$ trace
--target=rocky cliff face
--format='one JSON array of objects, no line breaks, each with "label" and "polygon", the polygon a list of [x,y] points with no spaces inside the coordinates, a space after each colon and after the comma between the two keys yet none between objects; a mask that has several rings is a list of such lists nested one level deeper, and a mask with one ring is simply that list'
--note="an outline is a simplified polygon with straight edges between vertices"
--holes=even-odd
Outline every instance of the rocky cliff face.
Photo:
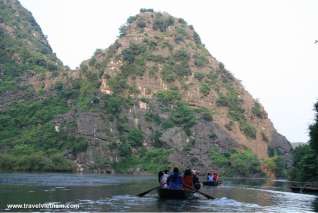
[{"label": "rocky cliff face", "polygon": [[[98,100],[98,106],[102,101],[106,110],[115,98],[119,97],[127,103],[121,110],[122,104],[110,106],[113,111],[120,111],[120,116],[109,123],[105,130],[105,122],[94,122],[89,120],[98,118],[102,120],[102,116],[95,113],[82,120],[81,125],[87,121],[95,124],[95,126],[88,125],[90,129],[84,128],[81,132],[96,142],[97,146],[114,144],[119,147],[128,143],[128,153],[132,154],[140,148],[150,149],[154,147],[164,147],[172,150],[168,157],[168,161],[183,167],[192,166],[203,168],[217,167],[211,160],[210,149],[216,149],[223,152],[233,149],[243,150],[248,148],[260,159],[266,159],[273,155],[273,150],[277,150],[281,154],[287,156],[291,148],[286,138],[277,133],[263,108],[225,68],[223,64],[219,62],[205,49],[193,27],[188,25],[184,20],[175,18],[165,13],[157,13],[146,10],[137,15],[128,19],[127,24],[120,27],[120,36],[112,46],[105,50],[97,50],[94,56],[81,64],[80,72],[83,79],[90,81],[97,81],[97,93],[92,94],[89,104],[92,108],[96,107],[91,100]],[[118,120],[129,128],[137,129],[143,136],[139,148],[121,137],[127,131],[117,124]],[[109,159],[110,162],[120,162],[120,148],[116,150]],[[114,141],[100,139],[109,137],[119,139]]]},{"label": "rocky cliff face", "polygon": [[[151,10],[143,9],[140,14],[129,18],[126,24],[120,28],[120,35],[113,45],[104,50],[97,50],[92,58],[83,62],[77,71],[61,71],[58,75],[34,79],[28,82],[35,90],[36,96],[46,99],[57,97],[62,106],[49,118],[45,121],[54,136],[53,142],[61,145],[65,158],[74,161],[78,170],[93,170],[103,172],[144,172],[155,171],[167,166],[194,167],[201,169],[218,169],[226,171],[226,167],[236,167],[237,158],[255,162],[256,166],[272,157],[279,155],[287,160],[291,147],[289,142],[275,130],[264,109],[243,87],[231,73],[206,50],[194,28],[181,19],[175,18],[165,13],[158,13]],[[45,85],[42,94],[36,89],[39,82]],[[22,134],[16,140],[24,140]],[[79,148],[76,141],[81,141]],[[249,175],[244,173],[238,175]]]}]

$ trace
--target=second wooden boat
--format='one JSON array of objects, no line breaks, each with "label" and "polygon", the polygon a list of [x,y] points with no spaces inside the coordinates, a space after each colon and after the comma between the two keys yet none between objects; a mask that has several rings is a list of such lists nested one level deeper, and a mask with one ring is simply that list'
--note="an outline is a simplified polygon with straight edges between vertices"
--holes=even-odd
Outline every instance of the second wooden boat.
[{"label": "second wooden boat", "polygon": [[217,186],[221,184],[221,182],[210,182],[207,181],[203,182],[203,185],[208,186]]}]

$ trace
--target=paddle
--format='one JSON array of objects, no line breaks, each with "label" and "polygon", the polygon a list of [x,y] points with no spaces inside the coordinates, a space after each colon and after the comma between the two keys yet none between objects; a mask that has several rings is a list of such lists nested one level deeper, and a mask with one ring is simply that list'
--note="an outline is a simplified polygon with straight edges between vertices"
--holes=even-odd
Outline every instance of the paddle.
[{"label": "paddle", "polygon": [[202,195],[208,199],[214,199],[216,198],[208,194],[202,192],[198,190],[193,190],[192,187],[191,187],[184,185],[185,188],[191,189],[192,192],[196,193],[196,192]]},{"label": "paddle", "polygon": [[150,189],[144,192],[137,195],[137,196],[142,197],[152,191],[159,188],[161,186],[157,186],[155,187]]}]

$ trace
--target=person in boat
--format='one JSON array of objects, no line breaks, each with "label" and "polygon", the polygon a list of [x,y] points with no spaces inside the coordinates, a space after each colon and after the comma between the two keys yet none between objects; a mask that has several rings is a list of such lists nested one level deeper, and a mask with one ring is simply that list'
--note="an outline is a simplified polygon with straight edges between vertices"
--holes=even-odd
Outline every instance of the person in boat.
[{"label": "person in boat", "polygon": [[173,170],[172,174],[168,177],[167,182],[169,190],[170,189],[177,190],[181,190],[182,188],[182,177],[180,175],[179,170],[176,166]]},{"label": "person in boat", "polygon": [[207,176],[207,182],[211,182],[212,184],[213,180],[213,177],[211,173],[208,173]]},{"label": "person in boat", "polygon": [[218,173],[214,172],[213,175],[213,182],[217,183],[219,180],[219,178]]},{"label": "person in boat", "polygon": [[158,181],[160,184],[163,174],[165,173],[163,171],[159,171],[158,174]]},{"label": "person in boat", "polygon": [[199,176],[198,178],[199,173],[195,170],[192,170],[193,178],[193,185],[196,190],[199,190],[201,188],[201,184],[199,180]]},{"label": "person in boat", "polygon": [[165,170],[163,173],[162,177],[161,175],[160,186],[162,188],[168,188],[168,184],[167,183],[169,175],[169,170]]},{"label": "person in boat", "polygon": [[191,190],[193,187],[193,175],[191,169],[186,169],[184,172],[184,174],[182,178],[183,188],[187,190]]}]

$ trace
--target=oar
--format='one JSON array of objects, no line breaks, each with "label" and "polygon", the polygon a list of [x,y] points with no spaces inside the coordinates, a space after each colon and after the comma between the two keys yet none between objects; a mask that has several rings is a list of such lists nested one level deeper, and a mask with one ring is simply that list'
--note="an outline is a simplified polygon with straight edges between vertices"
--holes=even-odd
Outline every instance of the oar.
[{"label": "oar", "polygon": [[191,189],[192,192],[196,193],[196,192],[202,195],[208,199],[214,199],[216,198],[208,194],[202,192],[198,190],[193,190],[192,187],[191,187],[184,185],[185,188]]},{"label": "oar", "polygon": [[155,187],[150,189],[137,195],[137,196],[142,197],[148,193],[154,190],[159,188],[161,186],[157,186]]},{"label": "oar", "polygon": [[197,190],[193,192],[196,192],[204,196],[208,199],[214,199],[216,198],[208,194],[202,192],[198,190]]}]

